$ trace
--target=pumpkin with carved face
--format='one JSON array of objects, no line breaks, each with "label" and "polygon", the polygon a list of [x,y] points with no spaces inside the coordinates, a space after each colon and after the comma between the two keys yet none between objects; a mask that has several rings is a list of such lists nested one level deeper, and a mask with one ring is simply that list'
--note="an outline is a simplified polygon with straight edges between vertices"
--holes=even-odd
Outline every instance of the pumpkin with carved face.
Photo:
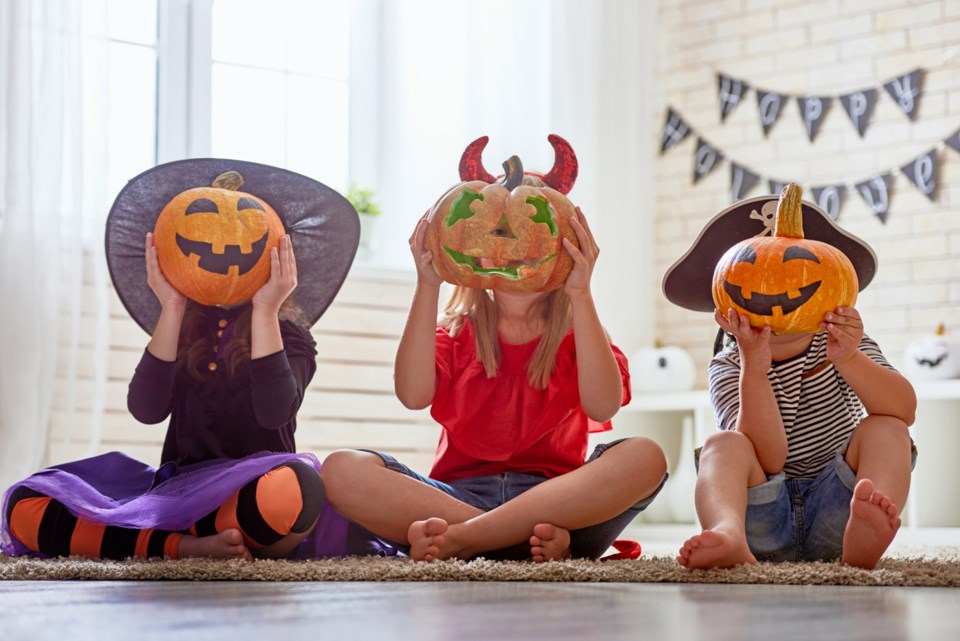
[{"label": "pumpkin with carved face", "polygon": [[714,271],[712,291],[716,308],[726,315],[728,308],[748,317],[751,326],[760,328],[768,324],[775,333],[805,333],[818,331],[825,313],[855,304],[858,291],[858,278],[853,265],[844,253],[833,246],[803,237],[801,200],[802,190],[798,185],[792,183],[784,187],[778,204],[774,236],[761,236],[748,239],[734,245],[722,256]]},{"label": "pumpkin with carved face", "polygon": [[499,181],[485,171],[480,162],[480,154],[488,139],[484,136],[471,144],[464,153],[460,163],[461,182],[446,193],[429,213],[426,246],[433,253],[435,270],[447,282],[473,288],[506,291],[546,292],[561,287],[573,267],[573,260],[562,244],[563,237],[580,246],[569,220],[577,211],[565,194],[572,188],[577,172],[576,159],[568,143],[558,136],[552,135],[548,138],[556,151],[555,167],[546,175],[524,174],[520,159],[514,156],[504,163],[505,175]]},{"label": "pumpkin with carved face", "polygon": [[285,230],[277,214],[269,204],[252,194],[238,191],[244,181],[238,172],[229,171],[218,176],[211,186],[189,189],[175,196],[161,211],[154,228],[154,243],[158,251],[158,260],[162,273],[171,285],[185,296],[203,305],[229,305],[248,301],[270,278],[270,248],[278,248]]}]

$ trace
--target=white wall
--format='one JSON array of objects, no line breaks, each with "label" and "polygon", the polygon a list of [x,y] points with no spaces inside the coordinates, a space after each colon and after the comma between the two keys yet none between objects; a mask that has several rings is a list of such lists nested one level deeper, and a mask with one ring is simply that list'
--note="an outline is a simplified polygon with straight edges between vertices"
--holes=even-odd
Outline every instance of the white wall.
[{"label": "white wall", "polygon": [[[662,92],[649,129],[660,130],[668,103],[680,111],[688,123],[731,158],[773,177],[809,184],[828,184],[863,179],[910,162],[960,127],[960,3],[955,0],[659,0],[657,82]],[[884,225],[874,216],[857,193],[848,193],[838,223],[871,244],[879,258],[878,276],[857,302],[868,332],[897,366],[907,342],[945,322],[955,335],[960,332],[960,155],[948,148],[940,153],[939,196],[931,203],[902,175],[894,176],[889,217]],[[695,135],[665,154],[657,164],[656,265],[651,285],[656,288],[656,331],[660,339],[687,347],[702,366],[699,387],[706,387],[705,369],[716,327],[709,315],[685,311],[667,302],[659,292],[660,276],[687,248],[708,219],[729,204],[729,165],[724,165],[695,185],[691,182]],[[719,115],[716,73],[720,71],[768,90],[797,95],[835,95],[874,86],[919,67],[927,70],[916,121],[911,122],[883,90],[879,96],[869,130],[861,140],[837,100],[813,144],[807,140],[795,102],[789,103],[767,139],[763,137],[753,93],[721,124]],[[765,193],[758,186],[748,196]]]}]

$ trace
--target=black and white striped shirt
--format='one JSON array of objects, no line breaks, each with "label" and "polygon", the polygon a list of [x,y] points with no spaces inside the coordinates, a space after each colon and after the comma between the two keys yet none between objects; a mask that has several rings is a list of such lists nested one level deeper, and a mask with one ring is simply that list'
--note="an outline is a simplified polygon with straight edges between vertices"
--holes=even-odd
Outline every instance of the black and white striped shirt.
[{"label": "black and white striped shirt", "polygon": [[[783,472],[787,478],[814,478],[843,447],[864,416],[865,410],[860,400],[826,357],[827,332],[816,333],[808,350],[785,361],[773,363],[767,374],[779,406],[787,439],[788,452]],[[708,372],[710,395],[720,430],[732,430],[736,428],[740,404],[739,385],[741,362],[738,346],[733,342],[711,360]],[[871,360],[893,370],[875,341],[864,335],[859,347]]]}]

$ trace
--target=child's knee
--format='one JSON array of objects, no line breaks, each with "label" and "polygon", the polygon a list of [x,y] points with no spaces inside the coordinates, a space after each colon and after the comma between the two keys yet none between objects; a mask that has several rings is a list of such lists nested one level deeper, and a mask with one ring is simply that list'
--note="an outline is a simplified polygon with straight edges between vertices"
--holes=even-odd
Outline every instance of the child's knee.
[{"label": "child's knee", "polygon": [[749,438],[743,434],[739,432],[731,430],[723,430],[711,434],[706,440],[701,451],[701,458],[720,452],[726,452],[730,451],[739,452],[753,451],[753,445]]},{"label": "child's knee", "polygon": [[302,533],[310,529],[319,517],[325,499],[324,486],[318,471],[310,465],[300,462],[293,462],[275,468],[261,477],[256,485],[256,502],[263,519],[270,528],[279,534]]}]

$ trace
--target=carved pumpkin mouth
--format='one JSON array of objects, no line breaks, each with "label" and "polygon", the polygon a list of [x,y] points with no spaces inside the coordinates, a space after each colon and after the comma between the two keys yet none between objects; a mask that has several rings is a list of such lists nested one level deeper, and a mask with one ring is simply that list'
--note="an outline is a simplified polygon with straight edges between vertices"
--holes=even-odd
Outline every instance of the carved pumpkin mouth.
[{"label": "carved pumpkin mouth", "polygon": [[725,290],[733,302],[746,311],[752,314],[764,316],[772,316],[774,307],[780,307],[782,315],[787,315],[800,307],[810,299],[819,288],[822,281],[817,281],[799,289],[800,295],[792,298],[786,292],[778,294],[765,294],[753,292],[749,298],[744,297],[741,287],[733,285],[724,279],[723,285]]},{"label": "carved pumpkin mouth", "polygon": [[521,276],[520,271],[525,268],[534,268],[539,267],[555,258],[557,254],[551,254],[545,257],[532,257],[523,259],[509,260],[503,266],[483,267],[478,263],[478,258],[458,252],[448,247],[443,248],[456,263],[470,267],[475,274],[498,276],[517,281]]},{"label": "carved pumpkin mouth", "polygon": [[948,354],[942,354],[934,358],[919,358],[915,359],[918,365],[922,367],[928,367],[932,369],[940,365],[946,358]]},{"label": "carved pumpkin mouth", "polygon": [[254,267],[260,259],[266,246],[269,232],[265,232],[263,236],[252,244],[251,252],[243,253],[239,245],[226,245],[222,254],[214,253],[212,243],[188,239],[176,233],[176,243],[183,254],[188,257],[192,254],[199,255],[199,261],[197,266],[205,271],[224,275],[228,274],[231,267],[237,266],[239,275],[243,275]]}]

